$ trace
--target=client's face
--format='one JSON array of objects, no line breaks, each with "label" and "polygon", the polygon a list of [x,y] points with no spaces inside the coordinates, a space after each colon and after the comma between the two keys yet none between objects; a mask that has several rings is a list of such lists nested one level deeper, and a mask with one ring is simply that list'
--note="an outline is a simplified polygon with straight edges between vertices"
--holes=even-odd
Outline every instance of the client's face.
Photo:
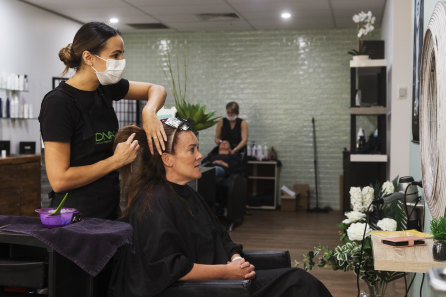
[{"label": "client's face", "polygon": [[201,177],[200,166],[199,168],[200,162],[203,156],[198,150],[198,142],[196,137],[194,133],[190,131],[182,132],[178,134],[177,143],[175,147],[175,154],[171,156],[173,157],[172,175],[175,179],[176,183],[182,184]]},{"label": "client's face", "polygon": [[220,143],[220,149],[225,150],[229,150],[230,148],[230,143],[226,140],[224,140],[224,141]]}]

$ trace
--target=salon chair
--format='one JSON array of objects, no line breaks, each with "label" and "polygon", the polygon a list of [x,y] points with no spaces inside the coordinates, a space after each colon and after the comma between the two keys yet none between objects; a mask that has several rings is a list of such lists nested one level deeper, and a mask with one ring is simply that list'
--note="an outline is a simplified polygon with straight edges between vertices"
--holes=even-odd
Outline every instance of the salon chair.
[{"label": "salon chair", "polygon": [[232,231],[236,226],[240,225],[243,221],[247,199],[246,201],[247,191],[247,179],[243,174],[239,173],[233,173],[227,177],[221,178],[217,178],[216,183],[216,194],[219,199],[224,201],[224,206],[225,210],[222,215],[224,223],[225,223],[229,231]]},{"label": "salon chair", "polygon": [[[247,297],[251,296],[251,280],[213,280],[211,281],[188,282],[178,281],[158,296],[161,297],[210,297]],[[288,251],[246,251],[244,254],[246,260],[253,264],[256,268],[256,270],[282,268],[287,268],[291,267],[290,255]]]},{"label": "salon chair", "polygon": [[[246,179],[247,171],[247,159],[246,154],[242,153],[240,157],[242,162],[240,167],[232,170],[232,171],[228,176],[222,177],[216,177],[216,199],[220,205],[217,208],[217,214],[230,231],[232,231],[235,227],[243,222],[243,219],[247,202],[246,198],[247,196],[247,177]],[[218,146],[215,146],[208,155],[209,156],[213,154],[218,154]],[[218,211],[219,209],[223,209],[223,211]]]}]

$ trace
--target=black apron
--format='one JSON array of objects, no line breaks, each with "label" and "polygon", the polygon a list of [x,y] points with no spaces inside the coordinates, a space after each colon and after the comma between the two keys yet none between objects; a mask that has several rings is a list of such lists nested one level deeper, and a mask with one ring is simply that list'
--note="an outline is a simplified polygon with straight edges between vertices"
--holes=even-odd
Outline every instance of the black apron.
[{"label": "black apron", "polygon": [[[81,114],[84,125],[81,144],[75,151],[71,148],[70,165],[72,167],[90,165],[110,157],[113,153],[113,148],[114,136],[119,128],[118,120],[111,102],[107,101],[102,91],[102,85],[97,90],[102,104],[95,102],[94,107],[88,110],[82,109],[76,98],[76,94],[59,86],[58,89],[70,97]],[[70,190],[64,206],[78,209],[82,217],[93,217],[109,219],[116,219],[120,214],[119,202],[120,198],[119,175],[116,170],[95,181],[85,186]],[[66,193],[58,193],[50,192],[51,204],[52,207],[57,207]]]}]

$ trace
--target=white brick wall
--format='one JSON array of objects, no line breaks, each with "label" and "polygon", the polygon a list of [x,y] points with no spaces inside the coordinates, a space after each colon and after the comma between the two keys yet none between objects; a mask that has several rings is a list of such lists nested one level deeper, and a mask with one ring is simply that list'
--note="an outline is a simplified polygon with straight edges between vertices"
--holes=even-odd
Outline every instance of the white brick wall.
[{"label": "white brick wall", "polygon": [[[311,189],[311,200],[314,207],[314,187],[313,144],[311,118],[315,116],[318,152],[319,190],[320,206],[329,206],[335,209],[339,209],[339,177],[342,173],[342,149],[349,145],[350,119],[349,113],[350,95],[350,75],[348,50],[356,47],[354,33],[351,29],[337,30],[275,31],[200,33],[132,33],[124,34],[127,64],[126,77],[132,80],[148,81],[169,87],[162,70],[162,44],[166,42],[176,47],[180,44],[184,45],[187,51],[188,77],[188,99],[193,102],[199,102],[206,105],[209,111],[217,110],[218,115],[225,115],[225,106],[228,101],[237,101],[240,106],[240,114],[246,116],[249,127],[249,143],[253,142],[275,146],[282,164],[279,185],[291,186],[295,183],[309,184]],[[200,132],[200,150],[205,155],[212,149],[215,127]],[[165,105],[173,106],[173,99],[170,94]]]}]

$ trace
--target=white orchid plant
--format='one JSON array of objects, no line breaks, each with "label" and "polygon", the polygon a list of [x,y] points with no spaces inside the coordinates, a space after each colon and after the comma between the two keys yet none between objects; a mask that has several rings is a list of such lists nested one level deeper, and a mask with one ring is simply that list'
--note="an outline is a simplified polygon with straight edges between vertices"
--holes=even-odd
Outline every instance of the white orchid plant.
[{"label": "white orchid plant", "polygon": [[360,55],[367,54],[367,50],[363,43],[364,37],[375,29],[374,24],[376,19],[373,15],[371,11],[366,12],[362,11],[361,12],[353,16],[353,22],[356,24],[357,28],[358,50],[354,49],[347,52],[352,55]]},{"label": "white orchid plant", "polygon": [[[341,228],[340,235],[340,244],[334,248],[330,248],[325,246],[317,246],[311,251],[304,255],[304,267],[307,271],[311,270],[314,266],[323,267],[330,267],[334,270],[341,270],[348,271],[352,270],[371,287],[377,287],[384,288],[390,282],[403,276],[403,273],[397,272],[380,271],[374,270],[374,265],[372,248],[371,243],[371,231],[376,230],[391,231],[404,230],[406,226],[407,220],[405,213],[401,205],[398,201],[384,205],[374,205],[373,201],[382,197],[389,195],[395,191],[398,178],[396,178],[392,181],[386,181],[382,185],[376,184],[374,187],[368,186],[362,188],[358,187],[351,187],[350,192],[350,199],[352,211],[345,213],[346,219],[337,225]],[[358,272],[358,265],[360,268]]]}]

